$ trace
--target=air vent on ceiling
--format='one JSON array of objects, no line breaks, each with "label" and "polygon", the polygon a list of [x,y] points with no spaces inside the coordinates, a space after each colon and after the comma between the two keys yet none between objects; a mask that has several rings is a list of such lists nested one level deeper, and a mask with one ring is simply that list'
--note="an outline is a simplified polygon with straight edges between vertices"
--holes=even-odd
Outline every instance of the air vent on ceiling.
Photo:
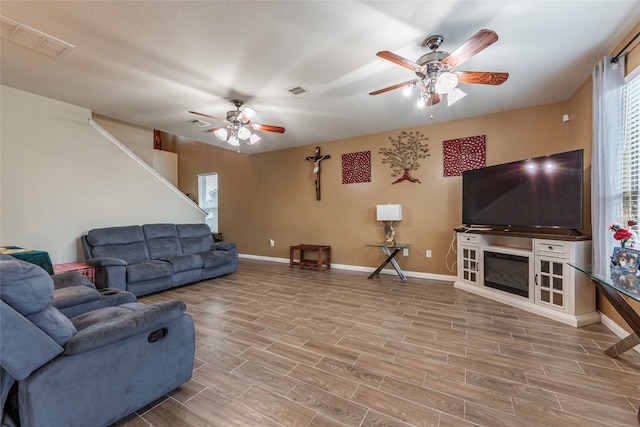
[{"label": "air vent on ceiling", "polygon": [[201,120],[197,119],[187,120],[188,124],[189,123],[199,127],[205,127],[210,125],[210,124]]},{"label": "air vent on ceiling", "polygon": [[294,96],[305,96],[309,94],[309,91],[305,88],[301,86],[293,86],[295,87],[288,88],[287,91]]},{"label": "air vent on ceiling", "polygon": [[45,33],[8,18],[4,16],[0,15],[1,31],[1,36],[16,43],[36,51],[59,59],[67,54],[76,47],[69,43],[63,41]]}]

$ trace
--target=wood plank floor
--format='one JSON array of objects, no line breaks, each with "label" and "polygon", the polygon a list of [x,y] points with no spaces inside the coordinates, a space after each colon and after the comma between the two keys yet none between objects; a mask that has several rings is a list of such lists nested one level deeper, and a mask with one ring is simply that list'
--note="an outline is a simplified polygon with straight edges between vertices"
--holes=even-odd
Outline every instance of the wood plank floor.
[{"label": "wood plank floor", "polygon": [[265,427],[288,426],[330,427],[345,426],[638,426],[637,412],[640,401],[640,354],[630,350],[615,360],[602,351],[619,339],[600,323],[577,329],[453,288],[452,283],[410,278],[404,284],[397,276],[385,275],[369,281],[366,273],[337,270],[290,269],[287,264],[241,259],[237,273],[141,298],[146,304],[171,298],[185,301],[196,325],[196,358],[192,381],[116,424],[120,427],[260,426]]}]

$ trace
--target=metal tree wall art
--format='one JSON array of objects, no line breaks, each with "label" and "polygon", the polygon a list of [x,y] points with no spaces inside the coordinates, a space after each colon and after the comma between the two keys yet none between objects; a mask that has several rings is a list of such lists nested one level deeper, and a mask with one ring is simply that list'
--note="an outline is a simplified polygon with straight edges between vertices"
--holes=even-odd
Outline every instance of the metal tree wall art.
[{"label": "metal tree wall art", "polygon": [[405,180],[416,183],[421,183],[420,180],[412,177],[409,172],[419,168],[419,159],[425,158],[430,156],[427,142],[428,138],[419,132],[409,132],[403,131],[396,139],[389,137],[393,148],[381,148],[379,154],[386,156],[381,163],[390,165],[393,170],[392,177],[401,176],[391,184],[395,184]]}]

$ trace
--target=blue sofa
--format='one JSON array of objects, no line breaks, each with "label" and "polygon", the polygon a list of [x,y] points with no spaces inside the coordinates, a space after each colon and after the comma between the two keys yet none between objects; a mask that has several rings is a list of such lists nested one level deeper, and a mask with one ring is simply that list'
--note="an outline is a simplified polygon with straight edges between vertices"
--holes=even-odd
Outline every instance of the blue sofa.
[{"label": "blue sofa", "polygon": [[92,229],[80,238],[87,264],[95,266],[95,281],[97,289],[114,288],[125,290],[140,296],[195,282],[220,276],[237,271],[238,251],[235,243],[227,242],[215,242],[207,224],[179,224],[160,223],[152,224],[112,227]]},{"label": "blue sofa", "polygon": [[[4,255],[0,255],[0,403],[2,410],[2,425],[32,427],[101,427],[109,425],[159,398],[191,379],[195,348],[195,333],[193,320],[185,311],[185,302],[175,300],[146,305],[138,302],[131,293],[115,290],[100,293],[77,271],[58,279],[54,289],[54,279],[41,267]],[[63,314],[53,303],[73,312],[73,316]]]}]

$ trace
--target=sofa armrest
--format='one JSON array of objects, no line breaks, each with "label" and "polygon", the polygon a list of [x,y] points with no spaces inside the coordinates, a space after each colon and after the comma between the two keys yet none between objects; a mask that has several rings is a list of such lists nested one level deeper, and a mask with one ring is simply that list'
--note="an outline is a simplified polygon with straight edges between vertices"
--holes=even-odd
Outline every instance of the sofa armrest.
[{"label": "sofa armrest", "polygon": [[237,246],[235,242],[217,242],[212,245],[212,250],[231,250],[236,249]]},{"label": "sofa armrest", "polygon": [[[148,305],[137,303],[124,304],[118,307],[132,310],[126,314],[118,313],[108,320],[100,321],[77,332],[65,345],[64,354],[70,355],[83,353],[121,341],[136,335],[149,333],[161,329],[163,325],[185,314],[186,306],[184,302],[177,300],[170,300]],[[150,334],[149,340],[153,339]]]},{"label": "sofa armrest", "polygon": [[103,257],[98,258],[91,258],[86,261],[87,264],[96,267],[122,266],[126,266],[129,264],[124,260],[119,258]]}]

